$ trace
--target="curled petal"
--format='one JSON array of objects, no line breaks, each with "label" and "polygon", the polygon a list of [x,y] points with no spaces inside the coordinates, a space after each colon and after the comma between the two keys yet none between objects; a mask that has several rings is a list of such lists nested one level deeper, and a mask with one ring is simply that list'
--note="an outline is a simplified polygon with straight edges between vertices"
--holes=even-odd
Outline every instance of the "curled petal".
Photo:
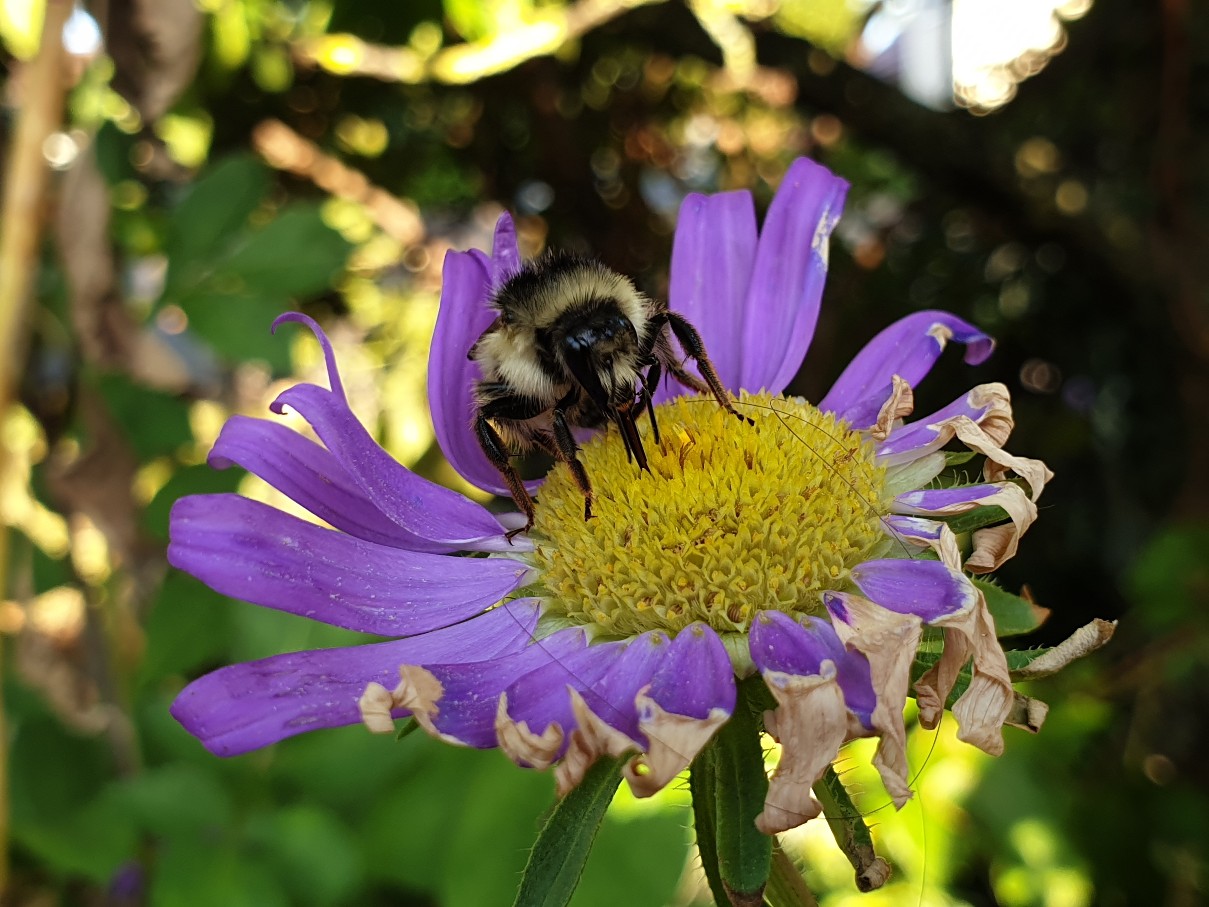
[{"label": "curled petal", "polygon": [[870,436],[875,440],[884,441],[898,421],[911,414],[914,407],[914,393],[910,385],[898,375],[893,375],[891,394],[881,406],[875,423],[870,430]]},{"label": "curled petal", "polygon": [[[497,743],[503,752],[519,765],[541,770],[550,766],[562,749],[565,737],[562,722],[553,719],[544,724],[544,731],[534,734],[527,721],[515,721],[509,714],[507,691],[501,695],[497,706],[495,727]],[[569,692],[563,689],[564,696]]]},{"label": "curled petal", "polygon": [[223,667],[188,684],[172,704],[171,714],[210,751],[221,756],[237,755],[307,731],[356,723],[359,719],[358,699],[368,685],[393,683],[402,662],[433,659],[445,663],[491,658],[528,646],[539,614],[535,600],[522,600],[493,610],[476,619],[412,638],[360,646],[290,653],[253,662]]},{"label": "curled petal", "polygon": [[971,419],[959,417],[954,421],[954,429],[957,439],[971,449],[984,455],[987,459],[984,469],[984,475],[989,482],[1003,481],[1009,471],[1024,479],[1031,489],[1031,501],[1036,502],[1047,484],[1053,478],[1053,474],[1042,461],[1012,456],[1003,450],[990,435]]},{"label": "curled petal", "polygon": [[755,821],[760,832],[771,835],[799,826],[819,814],[821,807],[810,792],[848,736],[848,712],[838,683],[834,664],[828,661],[823,663],[819,674],[803,676],[770,671],[763,673],[765,682],[778,704],[775,712],[766,714],[766,724],[782,746],[781,758],[770,779],[764,809]]},{"label": "curled petal", "polygon": [[903,713],[910,681],[910,672],[922,632],[920,619],[913,615],[895,613],[879,607],[860,596],[841,593],[828,593],[825,598],[828,609],[836,618],[836,631],[845,644],[867,657],[877,704],[873,711],[872,725],[881,738],[873,762],[897,808],[902,808],[912,795],[908,781],[908,766],[906,752],[906,732]]},{"label": "curled petal", "polygon": [[[690,194],[684,199],[677,219],[670,274],[669,305],[697,327],[722,383],[733,392],[739,391],[742,374],[744,301],[750,282],[757,248],[757,226],[754,206],[750,192],[740,191],[712,195]],[[678,393],[679,385],[668,382],[655,399],[659,402]]]},{"label": "curled petal", "polygon": [[802,676],[820,674],[824,662],[833,665],[847,707],[865,728],[870,728],[877,695],[869,672],[870,666],[865,657],[848,650],[830,623],[821,618],[809,617],[798,619],[777,611],[760,611],[752,623],[749,638],[752,661],[762,674],[768,672]]},{"label": "curled petal", "polygon": [[385,516],[329,451],[280,423],[234,415],[226,422],[208,458],[209,465],[222,470],[237,464],[259,477],[313,514],[334,527],[366,541],[411,550],[443,553],[455,550],[452,546],[435,543],[409,532]]},{"label": "curled petal", "polygon": [[743,359],[740,386],[747,389],[765,388],[775,395],[781,392],[797,372],[812,339],[817,322],[827,270],[829,237],[842,213],[849,184],[810,159],[800,158],[791,165],[778,189],[761,230],[744,312]]},{"label": "curled petal", "polygon": [[891,515],[883,518],[883,523],[893,536],[903,542],[918,547],[926,547],[936,552],[941,562],[953,570],[961,570],[961,555],[955,535],[946,523],[917,517],[898,515]]},{"label": "curled petal", "polygon": [[969,612],[942,617],[932,623],[945,628],[945,645],[940,658],[915,684],[921,724],[928,729],[936,726],[961,668],[972,658],[972,677],[968,687],[954,705],[952,711],[959,724],[958,738],[994,756],[1003,752],[1002,726],[1011,712],[1014,697],[1005,656],[997,639],[993,621],[981,591],[976,589],[978,603]]},{"label": "curled petal", "polygon": [[879,463],[889,466],[911,461],[941,449],[956,437],[956,421],[960,416],[970,419],[980,426],[991,440],[1000,446],[1006,442],[1014,426],[1008,389],[1000,382],[977,386],[957,400],[928,416],[894,429],[878,448]]},{"label": "curled petal", "polygon": [[223,594],[349,629],[391,636],[407,636],[448,626],[484,611],[520,585],[529,572],[527,565],[507,559],[451,557],[384,547],[309,523],[256,501],[229,494],[188,496],[177,501],[171,512],[168,561]]},{"label": "curled petal", "polygon": [[289,322],[302,324],[311,330],[319,343],[323,353],[330,387],[332,392],[342,400],[346,399],[336,362],[334,350],[326,334],[316,321],[311,317],[299,312],[287,312],[277,317],[271,324],[270,332],[275,333],[280,324]]},{"label": "curled petal", "polygon": [[1013,673],[1016,680],[1031,680],[1053,675],[1066,667],[1071,663],[1096,651],[1108,643],[1114,634],[1117,626],[1116,621],[1107,621],[1097,618],[1075,631],[1070,637]]},{"label": "curled petal", "polygon": [[978,365],[989,356],[995,344],[990,337],[966,322],[946,312],[927,310],[906,316],[882,331],[856,355],[818,406],[821,411],[834,413],[855,428],[864,429],[874,424],[883,403],[892,393],[892,376],[897,374],[913,387],[929,372],[950,339],[967,345],[965,362]]},{"label": "curled petal", "polygon": [[613,642],[588,647],[557,661],[548,663],[520,677],[503,692],[496,719],[496,731],[499,745],[510,758],[522,765],[544,769],[562,753],[566,732],[574,726],[569,690],[593,689],[616,662],[626,648],[625,643]]},{"label": "curled petal", "polygon": [[989,573],[1015,554],[1019,539],[1037,518],[1037,507],[1020,486],[1005,482],[998,484],[985,484],[910,492],[896,497],[893,507],[901,513],[925,514],[935,516],[950,516],[964,513],[982,506],[1000,506],[1007,514],[1011,524],[976,530],[973,534],[973,549],[965,564],[966,568],[975,573]]},{"label": "curled petal", "polygon": [[288,405],[310,423],[321,440],[366,496],[372,499],[381,512],[408,532],[431,541],[459,548],[502,550],[508,548],[500,525],[485,508],[453,491],[430,482],[402,466],[377,444],[340,397],[315,385],[301,384],[287,389],[272,403],[272,409],[280,414]]},{"label": "curled petal", "polygon": [[603,755],[620,756],[627,752],[644,750],[647,742],[639,727],[637,699],[639,691],[649,686],[658,667],[670,650],[669,639],[662,632],[650,632],[630,641],[608,671],[590,686],[583,685],[571,690],[571,705],[574,719],[567,749],[555,772],[560,796],[574,788],[594,762]]},{"label": "curled petal", "polygon": [[397,701],[412,712],[418,723],[431,735],[448,743],[478,748],[491,748],[497,744],[495,724],[500,696],[518,679],[549,664],[558,662],[586,647],[586,636],[581,629],[567,629],[534,642],[523,650],[496,659],[468,664],[406,664],[399,668],[400,683],[394,692]]},{"label": "curled petal", "polygon": [[737,695],[731,663],[723,644],[714,631],[704,624],[695,623],[680,631],[674,639],[649,685],[636,698],[639,731],[648,742],[645,754],[624,766],[623,773],[636,797],[650,796],[661,789],[689,764],[733,711]]},{"label": "curled petal", "polygon": [[577,690],[571,690],[570,695],[576,728],[572,735],[568,749],[556,769],[557,794],[563,797],[577,786],[588,770],[602,755],[621,756],[641,749],[641,744],[603,720],[588,706],[583,697]]}]

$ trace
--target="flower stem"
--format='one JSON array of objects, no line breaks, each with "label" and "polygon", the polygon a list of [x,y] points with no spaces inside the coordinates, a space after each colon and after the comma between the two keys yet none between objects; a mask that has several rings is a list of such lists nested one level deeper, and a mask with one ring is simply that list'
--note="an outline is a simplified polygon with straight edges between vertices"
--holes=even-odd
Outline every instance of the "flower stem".
[{"label": "flower stem", "polygon": [[763,809],[768,787],[755,708],[758,687],[764,683],[756,676],[741,683],[734,713],[715,738],[694,760],[690,773],[699,851],[716,903],[742,907],[761,903],[770,865],[772,841],[755,827],[755,818]]},{"label": "flower stem", "polygon": [[890,876],[890,865],[875,853],[871,833],[861,814],[852,800],[833,766],[828,766],[821,780],[814,787],[814,792],[822,805],[824,815],[840,849],[848,859],[855,871],[857,888],[864,893],[881,887]]},{"label": "flower stem", "polygon": [[817,900],[807,885],[801,872],[790,857],[782,848],[779,841],[774,839],[772,860],[770,876],[764,894],[765,899],[771,907],[817,907]]}]

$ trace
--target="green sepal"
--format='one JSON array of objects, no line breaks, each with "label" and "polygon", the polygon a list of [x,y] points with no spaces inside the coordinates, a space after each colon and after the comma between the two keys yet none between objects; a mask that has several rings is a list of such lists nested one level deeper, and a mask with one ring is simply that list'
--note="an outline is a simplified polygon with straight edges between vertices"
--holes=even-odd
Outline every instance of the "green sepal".
[{"label": "green sepal", "polygon": [[[755,825],[755,818],[763,811],[768,785],[756,711],[764,681],[754,675],[741,683],[734,713],[715,738],[695,759],[691,771],[695,814],[705,827],[698,827],[699,842],[704,838],[714,869],[707,867],[706,871],[715,899],[719,899],[719,886],[726,902],[735,905],[759,905],[771,870],[772,838],[760,832]],[[701,805],[696,803],[699,793],[705,799]],[[703,849],[702,858],[705,864],[708,856]]]},{"label": "green sepal", "polygon": [[556,907],[569,903],[581,877],[597,833],[620,782],[621,758],[602,757],[587,772],[579,784],[557,803],[550,813],[530,853],[514,903],[515,907]]},{"label": "green sepal", "polygon": [[966,450],[964,451],[943,451],[946,467],[949,468],[966,464],[979,455],[974,451]]},{"label": "green sepal", "polygon": [[839,847],[855,870],[855,881],[859,891],[866,892],[882,887],[889,875],[889,865],[875,853],[870,830],[833,766],[828,766],[821,779],[813,789],[823,808],[823,813]]},{"label": "green sepal", "polygon": [[396,734],[396,740],[400,741],[404,739],[420,728],[419,722],[414,717],[408,719],[398,730]]},{"label": "green sepal", "polygon": [[1040,627],[1049,616],[1050,611],[987,580],[973,579],[974,585],[984,594],[988,608],[994,620],[997,636],[1001,638],[1030,633]]},{"label": "green sepal", "polygon": [[1003,523],[1009,521],[1010,517],[1006,510],[997,505],[984,505],[962,513],[947,517],[942,515],[935,517],[943,520],[955,534],[960,535],[982,528]]}]

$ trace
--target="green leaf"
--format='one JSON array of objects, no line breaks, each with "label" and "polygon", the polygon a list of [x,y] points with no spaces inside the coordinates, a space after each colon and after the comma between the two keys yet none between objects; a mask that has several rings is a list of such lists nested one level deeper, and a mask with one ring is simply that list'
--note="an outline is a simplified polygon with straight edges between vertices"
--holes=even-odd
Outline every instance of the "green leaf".
[{"label": "green leaf", "polygon": [[169,269],[166,280],[166,294],[175,295],[182,288],[198,281],[221,253],[245,227],[249,217],[267,193],[269,185],[269,171],[256,157],[246,154],[228,157],[216,163],[201,176],[172,213],[165,251],[169,259]]},{"label": "green leaf", "polygon": [[186,574],[173,570],[166,576],[146,623],[147,643],[143,660],[139,667],[138,679],[140,684],[153,683],[169,675],[188,675],[222,661],[232,623],[230,616],[231,605],[229,600]]},{"label": "green leaf", "polygon": [[253,293],[272,294],[278,298],[316,293],[328,287],[345,262],[351,247],[347,241],[323,221],[318,204],[294,203],[285,209],[272,221],[249,235],[222,264],[223,273],[234,277]]},{"label": "green leaf", "polygon": [[533,846],[514,904],[518,907],[551,907],[567,904],[574,893],[583,871],[599,828],[619,783],[621,759],[601,757],[587,772],[579,784],[556,804]]},{"label": "green leaf", "polygon": [[188,316],[190,332],[203,340],[222,357],[229,361],[260,360],[266,362],[276,374],[287,372],[290,364],[288,340],[270,333],[270,327],[275,318],[292,307],[287,298],[274,294],[260,295],[241,291],[229,293],[195,293],[178,301]]},{"label": "green leaf", "polygon": [[982,591],[986,599],[988,608],[994,620],[997,636],[1001,638],[1030,633],[1042,625],[1049,615],[1049,611],[1022,597],[1008,592],[994,583],[986,580],[974,579],[973,584]]},{"label": "green leaf", "polygon": [[571,907],[616,907],[619,892],[624,892],[626,907],[659,907],[676,902],[676,895],[688,854],[689,844],[681,810],[664,807],[651,809],[643,808],[628,812],[614,807],[608,811],[592,849],[592,853],[571,903]]},{"label": "green leaf", "polygon": [[130,809],[110,780],[114,771],[112,752],[101,738],[70,733],[48,713],[42,699],[17,686],[5,692],[6,704],[11,711],[9,758],[11,835],[14,841],[53,871],[81,875],[101,882],[137,851],[137,835]]},{"label": "green leaf", "polygon": [[[734,713],[693,765],[693,774],[700,770],[707,774],[705,789],[712,789],[712,800],[703,817],[708,821],[712,812],[713,842],[721,886],[731,899],[758,901],[768,880],[772,850],[772,838],[758,831],[754,821],[764,807],[768,784],[756,715],[758,702],[762,699],[763,680],[754,675],[741,683]],[[694,802],[698,792],[694,787]]]},{"label": "green leaf", "polygon": [[182,836],[163,840],[159,848],[150,887],[149,903],[162,907],[287,907],[290,901],[281,882],[273,876],[259,855],[228,841],[214,840],[215,833],[208,833],[194,838]]},{"label": "green leaf", "polygon": [[126,782],[124,793],[143,829],[157,837],[171,837],[183,834],[200,834],[212,828],[226,827],[230,824],[232,808],[229,796],[213,774],[200,766],[179,764],[172,764],[145,771]]},{"label": "green leaf", "polygon": [[135,383],[123,374],[97,375],[95,385],[101,394],[111,415],[121,428],[125,437],[141,461],[172,453],[179,447],[193,439],[185,403],[178,397],[153,390]]},{"label": "green leaf", "polygon": [[227,493],[236,491],[245,474],[239,469],[217,470],[205,463],[177,469],[146,507],[142,516],[144,526],[151,535],[164,541],[169,539],[169,515],[175,502],[186,495]]},{"label": "green leaf", "polygon": [[951,468],[957,466],[964,465],[979,455],[975,451],[966,450],[964,451],[943,451],[946,468]]},{"label": "green leaf", "polygon": [[295,903],[319,906],[356,903],[355,895],[363,882],[364,870],[363,861],[350,830],[329,811],[309,805],[298,804],[279,808],[274,812],[257,814],[249,824],[247,835],[249,842],[265,855],[266,862],[277,870],[277,875],[294,894]]}]

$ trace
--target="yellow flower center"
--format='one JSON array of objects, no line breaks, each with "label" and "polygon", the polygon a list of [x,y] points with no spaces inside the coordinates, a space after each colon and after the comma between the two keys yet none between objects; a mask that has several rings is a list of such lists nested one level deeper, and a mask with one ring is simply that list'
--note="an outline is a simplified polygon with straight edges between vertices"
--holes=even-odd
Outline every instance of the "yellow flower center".
[{"label": "yellow flower center", "polygon": [[544,614],[596,627],[606,636],[627,636],[655,629],[674,631],[700,620],[722,633],[745,631],[754,614],[764,608],[804,614],[820,609],[820,591],[845,587],[851,568],[877,554],[887,539],[879,521],[889,509],[884,469],[876,463],[872,444],[831,416],[806,403],[763,394],[743,395],[737,407],[756,424],[740,422],[707,397],[682,398],[656,408],[662,439],[656,445],[645,418],[640,420],[651,473],[641,472],[628,458],[615,428],[584,444],[580,457],[594,488],[593,519],[583,520],[583,498],[564,463],[556,466],[541,489],[532,539],[546,597]]}]

